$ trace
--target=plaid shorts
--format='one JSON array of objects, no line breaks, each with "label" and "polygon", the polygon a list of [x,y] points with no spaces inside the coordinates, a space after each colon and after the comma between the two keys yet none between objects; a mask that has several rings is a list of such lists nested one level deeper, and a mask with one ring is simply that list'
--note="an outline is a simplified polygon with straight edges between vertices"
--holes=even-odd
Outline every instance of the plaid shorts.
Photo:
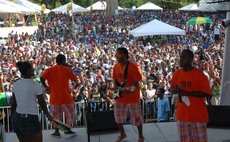
[{"label": "plaid shorts", "polygon": [[72,123],[76,120],[76,116],[75,105],[74,103],[69,103],[71,104],[54,105],[50,105],[50,110],[54,119],[62,120],[63,116],[63,112],[65,113],[66,121],[67,126],[71,126]]},{"label": "plaid shorts", "polygon": [[128,113],[129,113],[131,121],[133,125],[138,126],[143,124],[143,115],[141,110],[140,105],[139,103],[129,104],[127,104],[115,102],[114,111],[115,119],[116,123],[125,123],[127,118]]},{"label": "plaid shorts", "polygon": [[185,122],[177,121],[177,125],[179,136],[180,142],[207,142],[207,138],[206,123],[192,122]]}]

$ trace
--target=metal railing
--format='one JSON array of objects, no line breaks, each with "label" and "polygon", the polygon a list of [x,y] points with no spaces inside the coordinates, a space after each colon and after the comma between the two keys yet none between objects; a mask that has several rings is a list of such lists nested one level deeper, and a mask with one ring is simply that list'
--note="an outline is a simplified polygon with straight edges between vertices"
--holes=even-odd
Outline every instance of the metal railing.
[{"label": "metal railing", "polygon": [[[140,103],[141,108],[142,108],[144,119],[145,122],[152,122],[157,121],[157,107],[156,102],[148,102],[141,100]],[[74,124],[72,124],[72,127],[84,127],[86,126],[85,117],[85,108],[86,106],[84,102],[75,102],[75,107],[77,114],[76,120]],[[12,132],[11,118],[10,114],[11,108],[10,106],[5,106],[7,107],[0,107],[0,111],[5,113],[5,118],[2,120],[1,121],[3,125],[5,128],[6,132]],[[89,111],[98,111],[111,110],[113,109],[109,104],[108,102],[96,103],[98,102],[88,102],[87,105]],[[53,129],[53,126],[51,122],[47,119],[42,110],[40,110],[38,115],[41,121],[42,129],[45,130],[49,129]],[[65,115],[63,112],[63,120],[61,121],[65,122]]]}]

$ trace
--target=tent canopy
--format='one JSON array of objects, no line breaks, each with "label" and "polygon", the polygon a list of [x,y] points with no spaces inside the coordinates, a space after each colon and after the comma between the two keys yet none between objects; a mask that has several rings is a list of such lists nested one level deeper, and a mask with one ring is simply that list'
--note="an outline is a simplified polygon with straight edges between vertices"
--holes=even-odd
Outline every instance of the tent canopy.
[{"label": "tent canopy", "polygon": [[104,1],[97,1],[97,2],[86,8],[89,10],[91,10],[92,7],[92,10],[106,10],[107,3]]},{"label": "tent canopy", "polygon": [[[33,3],[27,0],[15,0],[16,3],[23,6],[28,8],[33,9],[40,13],[42,8],[40,5]],[[49,13],[50,11],[51,10],[47,9],[43,12],[45,13]]]},{"label": "tent canopy", "polygon": [[[90,9],[95,10],[106,10],[107,5],[106,1],[97,1],[97,2],[86,8],[89,10],[92,10]],[[118,6],[118,10],[124,10],[125,8]]]},{"label": "tent canopy", "polygon": [[229,10],[227,7],[227,2],[220,2],[222,3],[218,3],[206,4],[208,3],[200,4],[200,5],[197,10],[197,11],[206,12],[212,12],[225,11]]},{"label": "tent canopy", "polygon": [[133,35],[135,37],[143,36],[158,35],[185,35],[185,31],[176,27],[170,25],[162,22],[155,19],[151,21],[136,28],[130,31],[129,34]]},{"label": "tent canopy", "polygon": [[71,4],[72,4],[72,11],[75,12],[89,12],[89,10],[76,4],[69,2],[71,3],[68,3],[66,4],[51,10],[51,11],[56,12],[67,13],[68,12],[67,9],[68,5]]},{"label": "tent canopy", "polygon": [[184,11],[196,11],[198,9],[198,5],[194,3],[192,4],[190,4],[181,8],[180,8],[177,10]]},{"label": "tent canopy", "polygon": [[[22,5],[17,4],[9,1],[7,0],[2,0],[0,1],[1,5],[0,12],[3,13],[16,13],[27,14],[31,14],[38,13],[37,11],[31,8],[28,8]],[[8,10],[6,9],[9,8]]]},{"label": "tent canopy", "polygon": [[164,10],[162,8],[158,6],[151,2],[148,2],[144,4],[137,8],[136,10]]}]

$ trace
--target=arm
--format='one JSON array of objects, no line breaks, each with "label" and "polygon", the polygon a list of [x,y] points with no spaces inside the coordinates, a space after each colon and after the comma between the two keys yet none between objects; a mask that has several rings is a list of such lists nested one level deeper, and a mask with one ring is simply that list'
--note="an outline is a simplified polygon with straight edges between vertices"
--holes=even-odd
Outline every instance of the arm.
[{"label": "arm", "polygon": [[11,120],[13,120],[14,115],[16,111],[17,104],[15,96],[15,95],[13,92],[11,99]]},{"label": "arm", "polygon": [[48,119],[48,120],[52,121],[53,119],[53,118],[49,113],[47,107],[47,105],[43,96],[43,94],[39,94],[41,95],[37,95],[38,103],[46,116]]},{"label": "arm", "polygon": [[42,84],[45,89],[45,91],[48,95],[50,92],[48,85],[46,84],[46,80],[42,77],[40,77],[41,84]]},{"label": "arm", "polygon": [[44,88],[48,88],[48,85],[46,83],[44,78],[42,77],[40,77],[40,80]]},{"label": "arm", "polygon": [[179,95],[184,96],[192,96],[201,98],[204,97],[209,97],[212,95],[199,91],[188,91],[180,90],[178,93]]}]

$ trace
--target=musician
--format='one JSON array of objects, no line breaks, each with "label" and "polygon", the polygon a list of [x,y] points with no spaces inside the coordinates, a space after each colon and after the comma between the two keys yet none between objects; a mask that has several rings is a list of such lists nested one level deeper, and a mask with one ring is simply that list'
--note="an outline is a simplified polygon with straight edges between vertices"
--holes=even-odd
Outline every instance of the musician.
[{"label": "musician", "polygon": [[120,134],[117,138],[116,142],[120,142],[126,138],[126,134],[124,130],[123,123],[125,123],[127,116],[127,114],[130,114],[130,118],[133,125],[137,126],[139,136],[138,138],[138,142],[143,142],[144,140],[143,134],[142,132],[143,118],[142,113],[139,102],[140,100],[140,89],[139,82],[142,78],[141,72],[137,65],[129,60],[129,54],[127,49],[122,47],[117,49],[115,55],[116,59],[118,63],[115,64],[113,70],[113,79],[115,82],[115,86],[119,91],[120,97],[119,97],[115,99],[114,110],[115,120],[119,129],[120,133]]},{"label": "musician", "polygon": [[[67,64],[65,55],[59,53],[56,57],[56,62],[57,64],[43,71],[40,78],[42,84],[45,89],[45,91],[49,93],[50,91],[50,102],[49,100],[50,106],[50,110],[55,120],[56,119],[62,121],[62,116],[63,112],[65,113],[67,126],[69,127],[75,122],[76,118],[76,113],[74,100],[70,90],[69,86],[70,80],[73,83],[77,81],[77,78],[72,70],[71,70],[69,65]],[[60,133],[58,128],[55,128],[55,132],[51,133],[51,136],[56,137],[61,137]],[[69,135],[74,135],[77,133],[70,129],[69,131],[65,132],[63,133]]]}]

